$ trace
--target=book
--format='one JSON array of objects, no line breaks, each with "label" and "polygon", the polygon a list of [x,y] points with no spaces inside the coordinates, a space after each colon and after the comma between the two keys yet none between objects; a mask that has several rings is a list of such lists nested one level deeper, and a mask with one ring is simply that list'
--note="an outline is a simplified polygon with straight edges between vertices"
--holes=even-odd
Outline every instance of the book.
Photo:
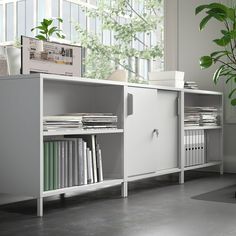
[{"label": "book", "polygon": [[98,143],[96,146],[97,162],[98,177],[98,181],[101,182],[103,181],[103,174],[102,159],[101,150]]},{"label": "book", "polygon": [[87,183],[88,176],[87,173],[87,144],[84,140],[83,142],[83,184],[86,185]]},{"label": "book", "polygon": [[73,142],[72,140],[68,140],[68,187],[72,187],[73,185]]},{"label": "book", "polygon": [[93,179],[93,173],[92,158],[92,154],[90,149],[88,147],[87,149],[87,171],[88,175],[87,173],[88,179],[88,184],[90,184],[94,182]]},{"label": "book", "polygon": [[54,186],[54,171],[53,173],[54,169],[54,163],[53,152],[54,150],[53,143],[51,140],[49,143],[49,190],[53,190]]},{"label": "book", "polygon": [[58,187],[58,142],[54,141],[53,144],[53,189],[57,189]]},{"label": "book", "polygon": [[61,141],[61,151],[60,149],[61,157],[61,161],[60,159],[61,165],[60,164],[61,168],[61,174],[60,178],[61,182],[60,180],[61,184],[60,187],[63,188],[65,187],[65,141]]},{"label": "book", "polygon": [[68,141],[64,141],[64,146],[65,144],[64,148],[64,152],[65,154],[64,159],[65,157],[64,161],[65,165],[64,163],[64,187],[68,187]]},{"label": "book", "polygon": [[77,143],[78,141],[78,173],[79,171],[78,175],[78,179],[79,185],[83,185],[84,181],[83,179],[84,175],[83,171],[84,171],[83,165],[84,167],[83,160],[83,142],[82,138],[78,138]]},{"label": "book", "polygon": [[44,191],[48,191],[49,189],[49,144],[48,142],[44,142]]}]

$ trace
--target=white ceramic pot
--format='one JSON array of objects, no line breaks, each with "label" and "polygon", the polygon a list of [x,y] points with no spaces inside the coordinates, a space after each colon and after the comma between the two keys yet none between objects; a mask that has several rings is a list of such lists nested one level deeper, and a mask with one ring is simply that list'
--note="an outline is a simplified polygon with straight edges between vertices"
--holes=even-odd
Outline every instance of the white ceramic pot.
[{"label": "white ceramic pot", "polygon": [[11,75],[15,75],[20,74],[21,62],[21,49],[13,46],[9,46],[7,47],[6,48],[6,53],[8,65],[9,74]]},{"label": "white ceramic pot", "polygon": [[128,75],[127,71],[119,69],[118,69],[113,72],[112,73],[108,78],[110,80],[123,82],[127,82],[128,80]]}]

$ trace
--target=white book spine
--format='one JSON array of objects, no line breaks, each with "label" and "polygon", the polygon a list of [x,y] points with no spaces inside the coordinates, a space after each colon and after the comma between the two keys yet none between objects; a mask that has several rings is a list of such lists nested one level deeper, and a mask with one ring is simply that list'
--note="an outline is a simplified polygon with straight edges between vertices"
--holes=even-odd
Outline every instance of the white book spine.
[{"label": "white book spine", "polygon": [[98,182],[97,173],[97,168],[96,153],[96,146],[95,135],[91,135],[92,143],[92,154],[93,166],[94,182],[94,183]]},{"label": "white book spine", "polygon": [[185,151],[184,156],[185,154],[184,161],[185,161],[184,166],[187,166],[187,131],[185,131],[184,134],[184,145]]},{"label": "white book spine", "polygon": [[98,145],[97,150],[97,158],[98,172],[99,182],[102,182],[103,180],[103,172],[102,161],[102,157],[101,150]]},{"label": "white book spine", "polygon": [[64,188],[65,186],[65,141],[62,141],[61,144],[61,178],[60,176],[61,182],[61,188]]},{"label": "white book spine", "polygon": [[84,183],[83,178],[84,174],[83,173],[83,140],[80,138],[78,138],[78,172],[79,170],[78,177],[79,185],[83,185],[83,181]]},{"label": "white book spine", "polygon": [[73,186],[73,169],[72,171],[73,165],[73,153],[72,155],[73,147],[73,143],[70,139],[70,141],[68,141],[68,186],[71,187]]},{"label": "white book spine", "polygon": [[205,156],[206,150],[205,137],[204,130],[202,130],[202,163],[206,163],[206,157]]},{"label": "white book spine", "polygon": [[57,188],[60,188],[61,186],[61,178],[60,180],[61,174],[61,141],[58,141],[57,144],[57,149],[58,147],[57,151],[58,155],[57,166],[57,171],[58,169],[57,174],[58,184]]},{"label": "white book spine", "polygon": [[77,140],[76,138],[73,142],[73,185],[77,186],[78,184],[78,155],[77,151],[78,149],[77,145],[78,146]]},{"label": "white book spine", "polygon": [[88,180],[88,184],[94,183],[93,182],[93,174],[92,161],[91,152],[89,148],[87,148],[87,166]]},{"label": "white book spine", "polygon": [[65,160],[64,164],[65,162],[64,171],[64,187],[68,187],[68,141],[65,141],[65,149],[64,147],[65,155]]},{"label": "white book spine", "polygon": [[88,177],[87,172],[87,143],[83,141],[83,166],[84,172],[83,170],[84,176],[83,175],[84,183],[82,183],[86,185],[88,183],[87,181]]}]

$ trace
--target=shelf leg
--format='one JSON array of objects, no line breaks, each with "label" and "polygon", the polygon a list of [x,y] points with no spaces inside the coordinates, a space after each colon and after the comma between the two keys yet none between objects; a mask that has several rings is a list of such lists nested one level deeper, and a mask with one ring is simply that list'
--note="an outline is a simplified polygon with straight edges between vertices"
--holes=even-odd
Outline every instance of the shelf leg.
[{"label": "shelf leg", "polygon": [[184,184],[184,171],[181,171],[179,174],[179,184]]},{"label": "shelf leg", "polygon": [[121,194],[123,198],[129,197],[128,196],[128,182],[124,182],[122,183]]},{"label": "shelf leg", "polygon": [[44,198],[40,197],[38,198],[37,199],[37,216],[42,217],[43,215],[43,199]]}]

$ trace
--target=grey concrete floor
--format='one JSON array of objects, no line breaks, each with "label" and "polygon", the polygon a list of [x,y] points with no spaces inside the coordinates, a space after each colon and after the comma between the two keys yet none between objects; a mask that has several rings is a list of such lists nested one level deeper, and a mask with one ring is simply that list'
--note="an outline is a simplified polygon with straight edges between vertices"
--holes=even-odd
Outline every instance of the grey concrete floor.
[{"label": "grey concrete floor", "polygon": [[120,196],[120,189],[116,187],[100,191],[87,193],[82,195],[73,195],[67,196],[63,202],[58,198],[49,198],[45,200],[44,217],[40,218],[36,217],[36,200],[31,200],[15,203],[6,204],[6,195],[0,195],[0,203],[5,203],[0,206],[0,235],[19,236],[55,235],[60,236],[68,236],[72,235],[81,236],[93,235],[104,236],[217,236],[236,236],[236,201],[234,198],[234,191],[236,191],[236,175],[201,174],[190,174],[184,185],[178,185],[175,177],[171,180],[163,180],[151,179],[130,184],[129,192],[129,198],[123,200]]}]

